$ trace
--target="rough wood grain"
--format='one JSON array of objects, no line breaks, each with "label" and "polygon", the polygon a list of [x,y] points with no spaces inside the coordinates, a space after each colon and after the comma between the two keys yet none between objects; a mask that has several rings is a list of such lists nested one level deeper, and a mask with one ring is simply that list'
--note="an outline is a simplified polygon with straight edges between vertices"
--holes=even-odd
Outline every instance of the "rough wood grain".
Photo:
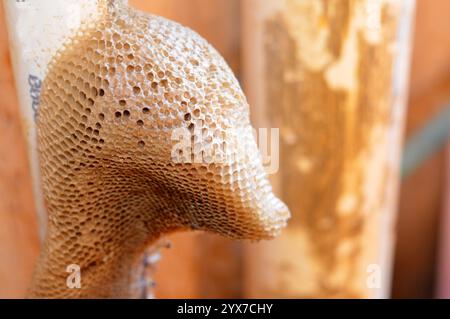
[{"label": "rough wood grain", "polygon": [[[265,114],[268,127],[280,127],[280,170],[276,176],[279,193],[293,211],[293,218],[288,229],[280,239],[272,243],[250,246],[248,251],[247,293],[252,297],[279,297],[310,298],[387,297],[389,293],[390,264],[398,178],[400,143],[399,136],[403,130],[402,111],[405,107],[404,73],[392,77],[397,62],[408,58],[403,51],[408,51],[408,35],[404,38],[397,37],[402,10],[401,1],[318,1],[286,0],[281,2],[269,1],[255,9],[256,1],[244,14],[253,15],[255,20],[244,31],[248,41],[246,62],[262,61],[257,67],[250,67],[245,82],[254,111]],[[370,273],[384,278],[371,286]],[[265,92],[266,101],[256,98]],[[252,42],[252,35],[260,40]]]}]

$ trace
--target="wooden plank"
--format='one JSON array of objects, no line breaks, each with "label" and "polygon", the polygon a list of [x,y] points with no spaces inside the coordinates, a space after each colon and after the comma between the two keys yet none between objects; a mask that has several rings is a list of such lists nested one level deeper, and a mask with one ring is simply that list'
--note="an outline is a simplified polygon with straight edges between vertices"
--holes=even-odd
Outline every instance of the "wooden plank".
[{"label": "wooden plank", "polygon": [[[436,265],[436,236],[438,236],[442,199],[444,167],[444,156],[441,152],[431,157],[420,169],[403,182],[400,200],[393,291],[393,296],[399,298],[429,298],[433,296]],[[409,136],[419,129],[445,105],[450,99],[450,31],[448,22],[450,18],[450,2],[446,0],[418,0],[411,82],[410,104],[408,113],[407,134]]]},{"label": "wooden plank", "polygon": [[[245,2],[248,7],[243,13],[248,23],[244,24],[245,48],[245,85],[259,127],[280,128],[280,169],[275,178],[278,192],[290,208],[293,215],[287,230],[275,241],[248,247],[247,296],[253,297],[332,298],[349,298],[388,297],[389,292],[393,231],[399,168],[400,140],[403,130],[403,114],[407,73],[396,73],[408,68],[398,68],[398,63],[408,61],[410,23],[400,24],[411,19],[410,11],[402,11],[413,2],[393,1],[300,1],[294,0],[261,2],[256,0]],[[371,281],[371,277],[380,279]]]},{"label": "wooden plank", "polygon": [[445,161],[444,153],[440,152],[404,181],[402,188],[400,199],[399,216],[397,222],[397,239],[393,289],[393,298],[431,298],[433,294],[436,265],[436,253],[439,218],[442,205],[442,195],[444,178],[443,165]]},{"label": "wooden plank", "polygon": [[438,0],[432,1],[422,0],[418,0],[417,5],[418,7],[417,12],[411,78],[410,102],[407,125],[407,134],[411,134],[414,130],[418,129],[449,100],[450,92],[450,30],[448,21],[450,17],[450,2],[447,0]]},{"label": "wooden plank", "polygon": [[0,298],[14,298],[23,297],[28,286],[39,247],[33,197],[31,186],[31,178],[29,172],[25,141],[22,131],[18,105],[11,67],[6,29],[3,17],[3,8],[0,3],[0,95],[1,99],[0,104],[0,262]]}]

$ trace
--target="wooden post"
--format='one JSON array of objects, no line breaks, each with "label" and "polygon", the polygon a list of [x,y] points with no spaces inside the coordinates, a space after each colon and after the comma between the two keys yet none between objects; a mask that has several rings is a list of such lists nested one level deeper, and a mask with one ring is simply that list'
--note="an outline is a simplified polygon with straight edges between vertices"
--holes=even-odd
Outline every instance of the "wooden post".
[{"label": "wooden post", "polygon": [[2,99],[0,109],[0,236],[0,298],[24,298],[33,271],[34,263],[38,253],[38,239],[33,196],[31,187],[26,148],[23,137],[19,111],[17,105],[17,99],[13,82],[12,66],[9,57],[9,49],[5,22],[3,21],[4,9],[0,2],[0,95]]},{"label": "wooden post", "polygon": [[410,0],[342,0],[338,1],[278,0],[243,0],[244,86],[253,110],[253,120],[257,127],[280,128],[280,169],[273,179],[278,193],[290,208],[293,215],[289,228],[277,241],[246,246],[246,297],[332,297],[336,298],[359,297],[389,297],[394,224],[397,201],[399,159],[406,102],[410,44],[414,6],[415,2]]}]

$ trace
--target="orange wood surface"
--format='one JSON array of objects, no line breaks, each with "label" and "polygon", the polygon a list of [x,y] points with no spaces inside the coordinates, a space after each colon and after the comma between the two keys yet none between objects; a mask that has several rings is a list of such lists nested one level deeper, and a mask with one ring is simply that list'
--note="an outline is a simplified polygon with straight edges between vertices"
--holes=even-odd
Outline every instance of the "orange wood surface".
[{"label": "orange wood surface", "polygon": [[14,86],[6,31],[3,18],[3,9],[0,3],[0,298],[6,298],[23,297],[30,280],[34,263],[38,250],[38,238],[30,175],[27,160],[26,147],[22,131],[17,99]]},{"label": "orange wood surface", "polygon": [[[393,296],[400,298],[429,298],[433,296],[436,264],[437,242],[442,201],[445,156],[443,150],[433,156],[413,174],[404,180],[401,193],[398,223],[398,233],[394,275]],[[407,127],[407,135],[409,136],[419,129],[445,105],[450,101],[450,0],[418,0],[416,28],[411,79],[411,88]]]}]

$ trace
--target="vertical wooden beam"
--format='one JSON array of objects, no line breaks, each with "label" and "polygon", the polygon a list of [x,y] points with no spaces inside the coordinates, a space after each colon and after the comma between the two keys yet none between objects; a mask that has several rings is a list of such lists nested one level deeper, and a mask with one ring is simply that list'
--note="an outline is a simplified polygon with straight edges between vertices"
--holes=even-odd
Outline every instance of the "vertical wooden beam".
[{"label": "vertical wooden beam", "polygon": [[318,1],[293,0],[273,1],[244,1],[244,81],[257,127],[280,127],[280,169],[274,178],[278,193],[291,209],[293,217],[287,230],[277,241],[247,246],[246,296],[255,297],[331,297],[335,298],[362,297],[387,297],[389,293],[398,176],[409,61],[409,48],[414,1],[389,0],[383,1],[362,0]]},{"label": "vertical wooden beam", "polygon": [[[436,276],[437,246],[441,222],[440,217],[445,189],[445,152],[441,151],[435,154],[415,172],[403,181],[400,200],[393,291],[393,297],[398,298],[431,298],[436,290],[434,283]],[[417,4],[417,17],[412,64],[410,101],[406,131],[407,137],[422,129],[428,120],[436,116],[450,100],[450,30],[447,25],[450,18],[450,0],[437,0],[433,1],[419,0]]]},{"label": "vertical wooden beam", "polygon": [[35,260],[38,253],[39,244],[34,203],[31,186],[31,179],[28,167],[26,145],[21,125],[21,119],[13,79],[6,28],[3,18],[3,8],[0,2],[0,95],[1,99],[0,106],[0,298],[19,298],[24,297],[30,280]]}]

